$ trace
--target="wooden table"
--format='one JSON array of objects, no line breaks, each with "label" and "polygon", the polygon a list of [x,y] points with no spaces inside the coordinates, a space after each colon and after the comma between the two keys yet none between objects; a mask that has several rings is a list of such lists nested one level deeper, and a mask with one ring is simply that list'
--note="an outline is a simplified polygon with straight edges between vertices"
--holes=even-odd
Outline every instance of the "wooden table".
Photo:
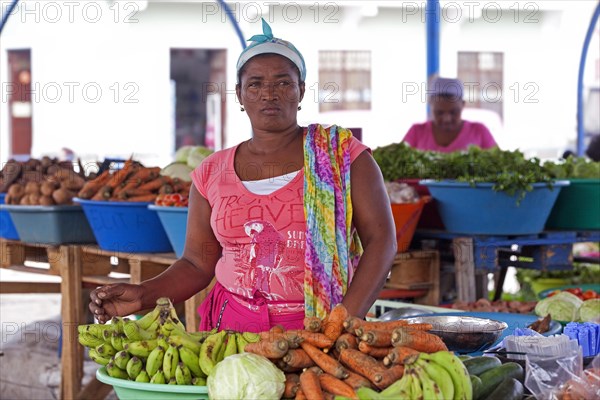
[{"label": "wooden table", "polygon": [[[45,293],[60,292],[62,297],[61,306],[62,329],[61,399],[75,399],[104,398],[113,388],[103,384],[94,378],[86,387],[82,388],[84,348],[78,342],[77,326],[85,322],[85,313],[87,309],[87,302],[82,299],[82,287],[95,287],[106,284],[118,282],[140,283],[161,273],[176,260],[174,253],[156,254],[125,253],[102,250],[95,245],[59,245],[31,244],[0,238],[0,267],[18,271],[61,276],[61,284],[33,282],[11,282],[3,283],[0,289],[0,293]],[[185,302],[185,314],[186,326],[189,331],[195,331],[199,324],[199,318],[196,311],[199,304],[203,301],[211,286]],[[50,264],[48,269],[39,268],[26,265],[26,261],[44,262]]]},{"label": "wooden table", "polygon": [[539,234],[527,235],[469,235],[452,233],[436,230],[418,230],[415,234],[414,240],[423,243],[429,241],[434,242],[434,246],[440,251],[440,255],[447,256],[453,259],[458,300],[469,302],[477,300],[476,290],[477,286],[483,286],[482,290],[483,294],[487,294],[487,287],[483,284],[487,279],[487,272],[498,272],[498,279],[496,283],[495,295],[498,299],[502,292],[502,288],[508,266],[531,269],[544,270],[567,270],[572,268],[573,258],[572,250],[575,243],[600,241],[600,231],[545,231]]}]

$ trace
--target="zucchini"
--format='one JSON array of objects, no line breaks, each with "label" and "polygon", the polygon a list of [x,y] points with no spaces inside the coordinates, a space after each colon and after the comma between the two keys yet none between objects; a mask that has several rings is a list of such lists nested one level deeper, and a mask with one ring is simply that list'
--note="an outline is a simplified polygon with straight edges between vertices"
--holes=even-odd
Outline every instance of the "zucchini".
[{"label": "zucchini", "polygon": [[508,362],[486,371],[479,375],[482,382],[482,390],[479,399],[487,399],[488,397],[505,379],[512,378],[522,381],[524,377],[524,371],[522,366],[515,362]]},{"label": "zucchini", "polygon": [[508,378],[503,380],[499,386],[487,397],[487,400],[521,400],[524,394],[524,388],[521,382],[514,378]]},{"label": "zucchini", "polygon": [[477,356],[463,361],[463,363],[467,369],[470,375],[476,375],[478,376],[482,373],[488,370],[499,366],[503,363],[496,357],[482,356]]},{"label": "zucchini", "polygon": [[478,376],[474,375],[470,375],[470,378],[472,386],[472,397],[473,399],[477,399],[482,389],[482,382],[480,378]]}]

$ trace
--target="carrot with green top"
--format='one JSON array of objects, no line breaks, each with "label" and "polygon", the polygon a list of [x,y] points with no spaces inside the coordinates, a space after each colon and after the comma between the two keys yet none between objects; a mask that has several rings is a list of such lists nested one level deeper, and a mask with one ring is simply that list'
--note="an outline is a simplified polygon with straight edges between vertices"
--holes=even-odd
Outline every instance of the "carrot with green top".
[{"label": "carrot with green top", "polygon": [[392,336],[392,346],[405,346],[421,352],[430,353],[434,353],[438,351],[448,351],[447,347],[440,337],[436,335],[423,331],[410,329],[410,328],[405,327],[394,329]]},{"label": "carrot with green top", "polygon": [[300,344],[302,348],[314,362],[314,363],[324,371],[336,377],[341,379],[345,378],[347,374],[346,370],[341,363],[332,357],[322,351],[318,348],[306,342],[303,342]]},{"label": "carrot with green top", "polygon": [[301,390],[306,399],[311,400],[323,400],[324,396],[323,391],[321,387],[319,377],[315,371],[311,369],[306,369],[299,377]]}]

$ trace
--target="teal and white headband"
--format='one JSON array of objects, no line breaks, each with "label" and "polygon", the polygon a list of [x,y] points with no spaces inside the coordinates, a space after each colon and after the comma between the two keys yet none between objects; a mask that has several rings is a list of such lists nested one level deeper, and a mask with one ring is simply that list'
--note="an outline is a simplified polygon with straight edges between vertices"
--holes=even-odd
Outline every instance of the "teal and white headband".
[{"label": "teal and white headband", "polygon": [[255,35],[247,40],[252,42],[240,55],[238,60],[236,69],[239,77],[239,72],[245,63],[255,56],[268,53],[277,54],[286,57],[296,65],[300,72],[301,81],[305,81],[306,75],[306,69],[303,57],[293,44],[282,39],[276,38],[273,36],[271,28],[266,21],[262,19],[263,34]]}]

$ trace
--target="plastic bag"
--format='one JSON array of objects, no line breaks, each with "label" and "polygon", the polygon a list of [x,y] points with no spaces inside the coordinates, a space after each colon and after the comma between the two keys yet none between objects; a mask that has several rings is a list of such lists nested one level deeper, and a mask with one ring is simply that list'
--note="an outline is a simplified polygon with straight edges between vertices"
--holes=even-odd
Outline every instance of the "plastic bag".
[{"label": "plastic bag", "polygon": [[406,183],[392,182],[385,182],[386,189],[391,203],[397,204],[408,203],[414,203],[419,200],[419,196],[415,188],[411,186]]},{"label": "plastic bag", "polygon": [[525,387],[534,395],[537,400],[558,400],[562,398],[562,385],[571,379],[580,379],[583,371],[583,359],[581,349],[582,348],[578,347],[574,350],[567,354],[556,357],[543,357],[532,355],[526,355],[526,362]]}]

